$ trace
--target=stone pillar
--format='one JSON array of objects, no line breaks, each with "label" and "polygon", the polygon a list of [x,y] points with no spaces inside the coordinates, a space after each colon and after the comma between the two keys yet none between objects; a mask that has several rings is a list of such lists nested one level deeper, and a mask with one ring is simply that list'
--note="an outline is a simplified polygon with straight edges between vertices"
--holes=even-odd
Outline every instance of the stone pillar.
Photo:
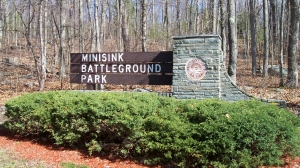
[{"label": "stone pillar", "polygon": [[253,97],[237,87],[231,80],[227,73],[221,48],[221,40],[219,35],[198,35],[196,36],[184,36],[174,37],[173,56],[173,93],[174,97],[182,99],[192,98],[199,99],[213,98],[222,99],[227,101],[231,101],[253,99]]},{"label": "stone pillar", "polygon": [[[173,50],[173,78],[172,83],[173,97],[181,99],[187,99],[192,98],[196,99],[217,98],[227,101],[248,100],[257,98],[250,95],[236,86],[231,80],[227,73],[221,47],[221,40],[219,35],[198,35],[196,36],[181,36],[173,37],[174,41]],[[286,107],[286,102],[282,100],[258,99],[263,102],[277,104],[281,107]]]},{"label": "stone pillar", "polygon": [[172,86],[173,92],[173,96],[177,98],[187,99],[188,98],[202,99],[209,98],[221,98],[221,94],[220,90],[221,85],[220,70],[220,63],[223,62],[223,55],[221,49],[221,40],[219,35],[198,35],[196,36],[183,36],[173,37],[174,41],[173,50],[173,82]]}]

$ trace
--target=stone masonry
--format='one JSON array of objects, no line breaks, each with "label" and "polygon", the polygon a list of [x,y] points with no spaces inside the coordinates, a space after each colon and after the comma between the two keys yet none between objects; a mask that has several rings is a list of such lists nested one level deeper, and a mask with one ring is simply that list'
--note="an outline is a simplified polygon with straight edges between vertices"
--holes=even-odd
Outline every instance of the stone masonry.
[{"label": "stone masonry", "polygon": [[[195,36],[179,36],[173,37],[174,41],[173,48],[173,85],[172,83],[173,97],[181,99],[187,99],[192,98],[197,99],[216,98],[228,101],[246,100],[255,99],[253,97],[237,87],[231,80],[227,73],[221,47],[221,40],[219,35],[197,35]],[[261,99],[261,101],[268,102],[273,102],[278,104],[283,107],[285,106],[285,101],[277,100],[267,100]]]}]

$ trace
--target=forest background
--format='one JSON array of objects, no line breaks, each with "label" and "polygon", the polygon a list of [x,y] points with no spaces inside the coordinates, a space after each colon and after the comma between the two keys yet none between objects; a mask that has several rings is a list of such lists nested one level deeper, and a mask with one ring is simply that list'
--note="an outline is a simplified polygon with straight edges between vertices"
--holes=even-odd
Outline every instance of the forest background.
[{"label": "forest background", "polygon": [[[0,80],[1,104],[11,97],[25,92],[62,89],[84,89],[84,85],[70,84],[69,79],[70,53],[91,52],[138,52],[172,50],[172,36],[207,34],[219,34],[222,40],[222,49],[227,61],[228,73],[236,84],[247,92],[256,97],[274,99],[282,99],[286,100],[290,109],[298,114],[300,107],[300,97],[298,73],[299,65],[299,0],[241,0],[237,1],[231,0],[226,1],[218,0],[87,0],[0,0]],[[127,90],[137,87],[141,87],[153,90],[171,92],[171,86],[114,86],[106,85],[106,89],[114,89]],[[275,74],[270,72],[276,68],[278,69]]]}]

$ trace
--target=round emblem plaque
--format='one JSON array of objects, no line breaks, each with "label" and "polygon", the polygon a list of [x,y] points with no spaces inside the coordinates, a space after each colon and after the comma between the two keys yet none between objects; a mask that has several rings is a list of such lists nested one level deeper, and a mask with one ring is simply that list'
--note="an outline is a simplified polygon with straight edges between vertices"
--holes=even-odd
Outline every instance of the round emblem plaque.
[{"label": "round emblem plaque", "polygon": [[205,63],[200,59],[194,58],[196,59],[190,59],[186,64],[185,69],[187,77],[191,80],[198,81],[202,79],[205,75],[206,74],[206,70]]}]

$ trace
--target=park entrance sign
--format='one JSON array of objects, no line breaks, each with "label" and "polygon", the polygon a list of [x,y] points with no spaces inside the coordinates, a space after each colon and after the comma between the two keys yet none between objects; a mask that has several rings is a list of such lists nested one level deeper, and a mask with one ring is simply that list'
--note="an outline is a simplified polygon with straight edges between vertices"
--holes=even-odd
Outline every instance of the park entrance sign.
[{"label": "park entrance sign", "polygon": [[124,84],[147,85],[172,85],[172,81],[173,55],[172,51],[165,51],[163,52],[137,52],[93,53],[71,53],[70,79],[70,83],[93,84]]},{"label": "park entrance sign", "polygon": [[[71,54],[70,79],[71,83],[87,84],[87,90],[92,90],[96,89],[95,84],[117,84],[152,85],[171,85],[172,91],[172,96],[179,99],[199,99],[216,98],[228,101],[247,100],[255,98],[239,88],[233,83],[228,75],[226,70],[223,56],[221,39],[219,35],[208,34],[204,35],[186,36],[177,36],[173,37],[173,47],[172,51],[154,52],[121,52],[99,53],[75,53]],[[261,101],[278,103],[281,107],[285,107],[285,101],[277,100],[268,100],[261,99]]]}]

